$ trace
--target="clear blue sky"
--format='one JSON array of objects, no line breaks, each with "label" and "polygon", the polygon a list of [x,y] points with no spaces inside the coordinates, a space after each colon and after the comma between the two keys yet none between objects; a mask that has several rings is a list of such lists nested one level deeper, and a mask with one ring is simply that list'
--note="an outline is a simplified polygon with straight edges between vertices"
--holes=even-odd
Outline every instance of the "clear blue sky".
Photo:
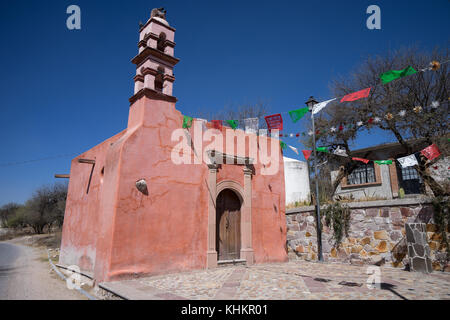
[{"label": "clear blue sky", "polygon": [[[303,106],[310,94],[322,100],[331,98],[328,85],[334,77],[348,74],[370,54],[382,54],[391,49],[413,45],[429,50],[436,46],[448,47],[450,24],[450,0],[421,1],[405,0],[392,1],[366,0],[342,1],[222,1],[101,1],[97,0],[45,1],[8,1],[0,2],[0,32],[2,43],[0,54],[0,84],[1,102],[0,133],[2,138],[0,156],[0,205],[11,201],[24,202],[39,185],[55,182],[54,173],[69,173],[71,156],[14,165],[5,164],[68,154],[78,154],[96,145],[126,127],[129,106],[128,99],[132,94],[135,67],[129,60],[137,54],[138,22],[148,20],[151,8],[163,6],[167,9],[167,21],[177,29],[175,55],[182,60],[175,69],[174,95],[178,98],[177,108],[185,114],[195,116],[199,110],[220,109],[227,104],[235,105],[263,100],[270,104],[273,113],[284,112]],[[71,31],[66,28],[66,8],[72,4],[80,5],[82,14],[81,31]],[[366,29],[366,9],[371,3],[381,7],[382,30]],[[373,135],[361,137],[355,147],[363,147],[391,140],[389,136]],[[287,131],[304,130],[306,123],[301,121],[296,125],[285,119]],[[292,146],[303,147],[294,139],[285,139]],[[289,149],[287,156],[296,157]]]}]

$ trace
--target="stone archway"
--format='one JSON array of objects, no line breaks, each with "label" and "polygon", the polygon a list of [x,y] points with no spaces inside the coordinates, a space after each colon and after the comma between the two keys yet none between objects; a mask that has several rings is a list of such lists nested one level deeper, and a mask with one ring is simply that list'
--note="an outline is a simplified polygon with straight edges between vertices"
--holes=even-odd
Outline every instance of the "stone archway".
[{"label": "stone archway", "polygon": [[[209,166],[208,189],[209,189],[208,220],[208,238],[207,261],[207,268],[212,268],[217,266],[218,256],[216,244],[217,221],[216,220],[216,204],[217,197],[223,190],[228,189],[232,190],[237,196],[241,202],[240,217],[240,249],[239,258],[245,260],[247,265],[252,265],[254,262],[254,254],[252,246],[252,204],[251,200],[252,196],[252,188],[251,183],[253,171],[248,166],[244,166],[243,170],[244,178],[244,187],[232,180],[227,180],[217,183],[217,171],[219,167],[216,163]],[[220,220],[219,225],[220,228]]]}]

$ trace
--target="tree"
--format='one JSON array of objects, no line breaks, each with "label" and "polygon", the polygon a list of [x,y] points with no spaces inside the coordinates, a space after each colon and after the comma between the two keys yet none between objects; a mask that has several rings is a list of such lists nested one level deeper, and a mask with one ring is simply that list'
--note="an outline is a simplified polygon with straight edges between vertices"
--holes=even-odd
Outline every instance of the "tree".
[{"label": "tree", "polygon": [[[332,84],[333,94],[338,97],[370,87],[372,88],[369,97],[349,103],[345,105],[333,103],[322,111],[317,123],[318,129],[327,133],[318,136],[319,143],[335,147],[339,145],[344,148],[350,157],[352,153],[348,144],[364,131],[369,133],[375,128],[390,132],[397,140],[407,154],[412,154],[420,150],[415,150],[413,142],[421,139],[429,144],[436,143],[441,150],[446,152],[447,146],[449,116],[448,103],[450,87],[448,64],[443,64],[435,71],[420,72],[382,85],[379,75],[390,70],[401,70],[411,65],[416,71],[428,67],[431,61],[446,62],[449,58],[448,51],[436,50],[431,53],[420,52],[416,49],[403,49],[381,56],[369,57],[353,74],[348,80],[342,79],[335,80]],[[430,188],[435,196],[449,195],[444,187],[434,180],[428,168],[433,164],[422,156],[419,165],[414,167],[423,180]],[[343,157],[335,160],[340,162],[341,168],[337,177],[333,182],[334,191],[344,176],[350,174],[359,164]],[[435,101],[440,101],[440,106],[436,107],[431,104]],[[369,123],[368,119],[375,119],[380,118],[379,122],[373,121]],[[330,127],[336,127],[336,132],[330,132]],[[353,125],[360,121],[364,121],[361,126]],[[341,132],[340,125],[345,128]],[[370,159],[369,153],[365,157]]]},{"label": "tree", "polygon": [[22,206],[16,203],[12,202],[2,206],[0,209],[0,225],[3,227],[8,227],[8,220],[12,218],[15,214],[16,214],[17,210]]},{"label": "tree", "polygon": [[8,219],[6,225],[6,227],[10,228],[19,229],[26,227],[26,223],[25,219],[26,215],[26,209],[24,205],[20,205],[15,211]]},{"label": "tree", "polygon": [[[269,108],[267,102],[259,101],[253,104],[244,104],[234,107],[230,105],[225,107],[224,109],[212,112],[199,112],[201,118],[205,118],[209,120],[242,120],[248,118],[258,118],[260,119],[267,115]],[[260,121],[260,127],[265,129],[266,123]],[[244,124],[240,121],[238,126],[243,127]]]},{"label": "tree", "polygon": [[53,222],[60,226],[62,225],[64,217],[65,203],[67,195],[67,184],[55,184],[52,186],[46,186],[40,187],[26,203],[25,206],[25,223],[33,228],[34,232],[40,234],[44,232],[45,227],[49,227]]}]

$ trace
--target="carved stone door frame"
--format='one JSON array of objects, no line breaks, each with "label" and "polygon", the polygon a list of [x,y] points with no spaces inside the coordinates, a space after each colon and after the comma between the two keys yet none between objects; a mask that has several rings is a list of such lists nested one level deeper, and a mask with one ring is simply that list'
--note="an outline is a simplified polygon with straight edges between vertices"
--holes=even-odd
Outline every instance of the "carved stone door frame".
[{"label": "carved stone door frame", "polygon": [[[217,267],[216,232],[216,203],[217,197],[222,190],[229,189],[233,190],[238,196],[242,202],[241,211],[241,242],[240,259],[245,259],[248,266],[254,264],[254,252],[252,246],[252,191],[253,159],[228,155],[215,151],[208,151],[211,162],[208,166],[209,170],[208,181],[209,196],[208,207],[208,237],[207,260],[207,268],[212,268]],[[237,165],[243,165],[244,183],[243,187],[237,182],[230,180],[224,180],[217,184],[217,171],[222,163]]]}]

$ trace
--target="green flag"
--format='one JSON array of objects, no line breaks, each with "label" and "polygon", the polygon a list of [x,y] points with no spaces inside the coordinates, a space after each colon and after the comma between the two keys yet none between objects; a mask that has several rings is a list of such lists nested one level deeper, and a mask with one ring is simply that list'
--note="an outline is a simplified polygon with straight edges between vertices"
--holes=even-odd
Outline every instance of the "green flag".
[{"label": "green flag", "polygon": [[280,145],[281,149],[283,149],[284,150],[287,146],[287,144],[280,140]]},{"label": "green flag", "polygon": [[316,150],[320,152],[330,153],[329,152],[328,147],[317,147]]},{"label": "green flag", "polygon": [[235,130],[238,126],[238,120],[227,120],[225,121],[229,124],[231,128]]},{"label": "green flag", "polygon": [[193,118],[188,116],[184,116],[183,121],[183,128],[190,128],[192,125]]},{"label": "green flag", "polygon": [[396,79],[404,77],[410,75],[415,74],[417,71],[409,65],[408,67],[402,70],[391,70],[387,72],[381,74],[380,77],[382,81],[383,84],[386,84]]},{"label": "green flag", "polygon": [[299,120],[309,111],[308,107],[304,107],[306,108],[302,108],[295,110],[289,111],[289,114],[293,122],[295,123]]},{"label": "green flag", "polygon": [[392,164],[392,160],[375,160],[373,161],[379,165],[390,165]]}]

